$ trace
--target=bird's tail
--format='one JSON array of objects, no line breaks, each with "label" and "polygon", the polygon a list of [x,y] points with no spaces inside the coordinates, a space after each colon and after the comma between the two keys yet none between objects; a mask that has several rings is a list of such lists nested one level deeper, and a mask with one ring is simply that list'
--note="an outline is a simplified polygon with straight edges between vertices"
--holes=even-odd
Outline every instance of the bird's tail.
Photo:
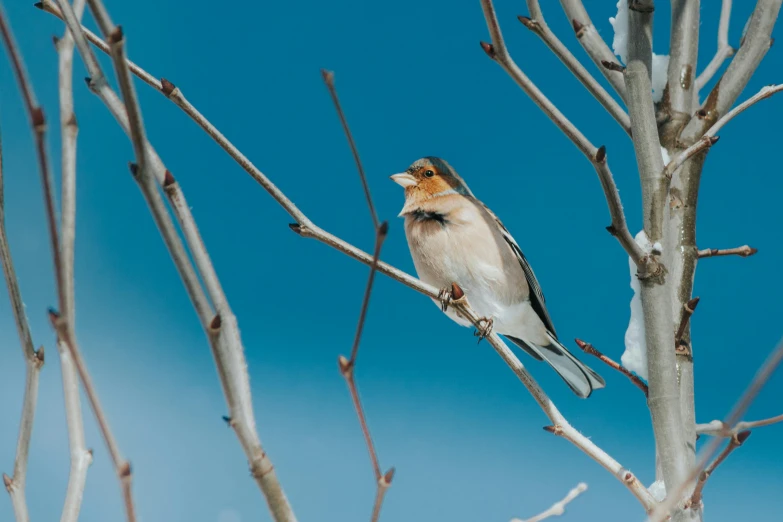
[{"label": "bird's tail", "polygon": [[605,388],[605,381],[597,373],[580,361],[550,333],[547,334],[552,344],[541,346],[512,337],[507,337],[536,359],[546,361],[568,385],[575,394],[582,398],[588,398],[594,389]]}]

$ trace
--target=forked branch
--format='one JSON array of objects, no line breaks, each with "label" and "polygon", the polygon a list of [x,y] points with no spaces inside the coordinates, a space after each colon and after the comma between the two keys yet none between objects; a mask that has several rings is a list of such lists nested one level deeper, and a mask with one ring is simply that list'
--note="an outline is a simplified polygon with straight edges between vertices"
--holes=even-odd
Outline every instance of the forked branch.
[{"label": "forked branch", "polygon": [[540,37],[550,49],[610,114],[630,137],[630,117],[614,99],[595,79],[559,39],[547,25],[541,9],[539,0],[526,0],[530,17],[519,16],[518,18],[523,25]]},{"label": "forked branch", "polygon": [[597,148],[575,127],[520,69],[511,57],[505,45],[492,0],[481,0],[485,18],[491,36],[492,44],[481,42],[482,47],[488,56],[500,65],[531,99],[560,129],[590,161],[597,173],[605,195],[613,223],[608,229],[617,239],[636,264],[643,276],[657,271],[657,262],[645,253],[633,239],[627,226],[620,199],[613,177],[606,161],[606,147]]},{"label": "forked branch", "polygon": [[355,373],[356,361],[367,314],[374,281],[378,266],[381,249],[388,232],[388,222],[379,222],[375,209],[369,187],[357,148],[340,103],[334,83],[334,75],[331,71],[322,70],[322,77],[328,89],[353,155],[362,184],[375,231],[375,243],[373,257],[361,306],[355,335],[349,360],[340,354],[338,364],[340,372],[347,384],[371,460],[376,482],[376,495],[370,522],[377,522],[385,495],[391,484],[395,471],[393,467],[386,471],[382,472],[377,452],[371,436],[355,379]]},{"label": "forked branch", "polygon": [[[666,499],[657,506],[649,516],[650,522],[662,522],[668,518],[671,512],[676,506],[685,501],[684,496],[695,484],[696,479],[706,467],[708,462],[714,457],[722,442],[721,437],[715,437],[704,448],[696,464],[676,487],[669,489]],[[737,426],[740,419],[761,390],[783,361],[783,339],[781,339],[775,348],[762,365],[741,397],[723,421],[726,426]]]},{"label": "forked branch", "polygon": [[[200,126],[282,206],[296,222],[289,227],[301,236],[316,239],[369,266],[373,263],[373,256],[361,250],[317,226],[245,156],[184,98],[181,91],[170,82],[164,81],[159,82],[147,73],[138,68],[132,71],[149,84],[155,87],[180,107]],[[557,427],[556,433],[571,442],[607,470],[629,489],[648,512],[657,504],[655,500],[643,484],[600,448],[570,425],[514,354],[495,333],[486,338],[496,351],[528,389],[551,422]],[[425,283],[394,267],[378,261],[378,271],[433,299],[438,299],[440,290]],[[481,324],[481,318],[468,307],[457,305],[459,312],[478,328]],[[53,12],[46,0],[39,6]],[[74,24],[74,29],[79,30],[79,26]],[[68,21],[67,13],[63,13]]]},{"label": "forked branch", "polygon": [[701,502],[703,490],[709,477],[713,474],[715,470],[732,452],[743,444],[752,433],[749,431],[744,431],[732,436],[726,448],[717,456],[715,460],[706,467],[700,474],[695,488],[690,500],[690,505],[700,506]]},{"label": "forked branch", "polygon": [[[42,346],[37,352],[34,347],[12,259],[5,226],[3,183],[3,165],[2,144],[0,135],[0,258],[24,358],[26,363],[25,388],[13,472],[13,476],[2,475],[4,485],[10,496],[17,522],[29,522],[29,516],[26,498],[26,477],[30,444],[37,402],[40,371],[44,363],[44,351]],[[36,100],[32,85],[28,79],[21,53],[15,41],[9,21],[5,14],[4,8],[0,3],[0,35],[14,71],[24,102],[35,139],[39,170],[43,179],[49,176],[45,134],[46,128],[44,114]]]},{"label": "forked branch", "polygon": [[[294,521],[295,518],[268,456],[263,450],[256,429],[245,360],[236,320],[228,305],[195,224],[178,187],[155,151],[147,141],[125,54],[123,31],[112,23],[100,0],[89,0],[97,22],[108,42],[124,99],[124,104],[108,85],[98,63],[94,58],[80,27],[67,3],[60,3],[59,9],[75,36],[76,44],[91,76],[90,87],[105,103],[132,141],[137,162],[131,169],[140,187],[183,281],[209,339],[230,412],[229,423],[233,428],[248,459],[252,474],[264,495],[273,517],[276,521]],[[174,198],[172,205],[182,226],[183,233],[209,293],[208,299],[157,189],[156,182],[163,186],[169,196]]]},{"label": "forked branch", "polygon": [[[675,156],[665,167],[663,171],[663,177],[670,180],[675,171],[686,162],[690,158],[715,144],[719,140],[717,134],[719,130],[735,117],[760,101],[766,99],[783,90],[783,84],[764,86],[760,91],[745,101],[735,107],[719,119],[693,144]],[[706,111],[702,110],[697,112],[695,119],[704,118],[708,116]]]},{"label": "forked branch", "polygon": [[746,86],[751,77],[768,51],[773,41],[771,34],[777,20],[783,0],[757,0],[756,6],[746,27],[746,32],[739,49],[734,56],[722,77],[713,88],[701,107],[704,112],[704,118],[692,118],[688,124],[682,132],[681,139],[686,143],[692,143],[702,135],[705,129],[723,115],[728,112]]}]

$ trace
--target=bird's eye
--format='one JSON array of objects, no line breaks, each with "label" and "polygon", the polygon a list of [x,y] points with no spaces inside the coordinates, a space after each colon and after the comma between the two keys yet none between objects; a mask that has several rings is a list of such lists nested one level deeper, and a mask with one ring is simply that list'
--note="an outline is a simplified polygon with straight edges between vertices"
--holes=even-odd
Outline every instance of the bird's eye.
[{"label": "bird's eye", "polygon": [[432,170],[426,170],[424,174],[426,177],[430,178],[434,176],[434,171]]}]

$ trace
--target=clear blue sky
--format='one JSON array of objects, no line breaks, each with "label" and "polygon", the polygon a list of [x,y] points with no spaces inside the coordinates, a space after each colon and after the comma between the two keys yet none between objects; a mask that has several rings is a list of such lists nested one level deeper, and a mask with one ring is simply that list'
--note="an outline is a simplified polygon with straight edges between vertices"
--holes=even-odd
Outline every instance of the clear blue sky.
[{"label": "clear blue sky", "polygon": [[[126,31],[129,55],[153,74],[168,78],[320,226],[368,250],[372,245],[371,227],[353,161],[318,70],[334,69],[340,95],[362,154],[379,214],[392,223],[383,259],[411,273],[413,269],[399,218],[403,194],[387,177],[423,155],[446,157],[515,235],[537,272],[561,339],[585,338],[616,359],[622,352],[631,294],[626,256],[604,227],[610,222],[599,184],[589,164],[477,45],[488,37],[479,2],[407,1],[379,4],[358,1],[217,3],[108,0],[110,12]],[[127,167],[133,149],[107,111],[79,79],[86,73],[77,59],[76,108],[79,121],[77,259],[78,335],[123,452],[132,462],[140,521],[187,520],[226,522],[269,519],[234,436],[220,418],[226,411],[206,339]],[[138,84],[150,138],[183,187],[239,321],[247,351],[260,434],[300,520],[368,520],[375,486],[362,437],[335,359],[349,350],[368,269],[334,250],[289,232],[290,217],[192,122],[160,94]],[[617,481],[573,447],[540,429],[548,422],[527,392],[486,343],[477,346],[471,332],[450,322],[428,300],[386,277],[378,278],[356,373],[383,467],[396,466],[397,474],[382,514],[385,522],[426,520],[499,521],[540,512],[581,480],[591,488],[569,508],[566,520],[637,521],[642,515],[637,502]],[[698,419],[703,422],[725,415],[781,334],[781,278],[779,127],[783,98],[774,98],[740,116],[726,128],[708,159],[699,204],[700,247],[756,246],[756,257],[709,259],[699,265],[695,293],[703,298],[694,319]],[[33,520],[58,519],[68,472],[68,453],[57,356],[45,310],[56,301],[32,138],[6,58],[0,58],[0,94],[9,236],[35,341],[47,347],[30,461],[28,497]],[[640,229],[640,190],[631,144],[607,114],[536,38],[515,20],[525,2],[498,1],[499,16],[511,51],[522,68],[597,145],[605,144],[632,230]],[[649,484],[654,478],[653,438],[643,397],[627,380],[591,362],[606,378],[608,387],[586,401],[577,399],[548,367],[523,359],[574,425]],[[778,449],[783,425],[761,429],[717,471],[704,493],[710,520],[737,520],[751,508],[758,520],[773,520],[782,510],[783,453]],[[49,138],[53,166],[59,165],[57,60],[50,36],[63,33],[61,23],[24,2],[5,2],[42,103],[52,123]],[[0,469],[11,472],[22,396],[24,367],[6,297],[0,298]],[[95,462],[89,472],[82,518],[86,522],[122,519],[120,491],[88,409],[88,445],[95,448]],[[782,413],[783,373],[772,378],[748,414],[754,418]],[[742,97],[783,79],[781,49],[774,45]],[[703,2],[700,69],[715,52],[719,2]],[[543,2],[549,24],[578,57],[584,57],[558,4]],[[586,2],[599,31],[609,41],[615,2]],[[729,41],[737,45],[752,2],[735,2]],[[667,53],[668,2],[659,2],[655,52]],[[13,517],[6,494],[0,495],[0,519]]]}]

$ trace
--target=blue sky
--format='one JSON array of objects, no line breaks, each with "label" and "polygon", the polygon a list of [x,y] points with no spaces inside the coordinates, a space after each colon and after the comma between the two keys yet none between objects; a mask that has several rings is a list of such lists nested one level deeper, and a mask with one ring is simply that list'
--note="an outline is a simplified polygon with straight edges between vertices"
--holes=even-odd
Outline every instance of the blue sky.
[{"label": "blue sky", "polygon": [[[404,270],[413,271],[400,219],[402,191],[387,178],[423,155],[447,158],[513,233],[534,266],[561,339],[584,338],[616,359],[621,355],[631,296],[626,256],[604,227],[610,222],[600,187],[589,164],[477,44],[488,37],[479,3],[401,0],[381,7],[365,2],[252,2],[223,7],[201,0],[183,3],[142,0],[130,3],[108,1],[112,17],[125,28],[130,56],[154,75],[167,77],[318,225],[366,249],[372,249],[372,230],[352,158],[318,70],[331,68],[363,159],[380,216],[392,225],[382,258]],[[140,520],[250,521],[269,518],[234,436],[220,418],[227,413],[206,340],[143,200],[126,169],[133,149],[109,114],[78,78],[86,74],[77,58],[75,100],[79,124],[77,250],[77,335],[123,452],[132,462]],[[289,232],[290,217],[189,119],[157,92],[138,84],[149,136],[183,187],[243,331],[260,434],[300,520],[367,520],[375,487],[362,436],[335,359],[349,351],[368,269],[332,249]],[[548,420],[491,348],[441,315],[431,301],[382,276],[377,281],[356,374],[383,468],[395,465],[398,472],[381,515],[386,522],[435,519],[501,521],[542,511],[581,480],[591,488],[569,507],[566,520],[634,520],[642,517],[638,504],[616,480],[567,443],[541,430]],[[783,115],[783,98],[772,98],[728,124],[707,161],[699,204],[699,245],[704,248],[752,245],[760,250],[755,257],[709,259],[699,264],[695,293],[703,298],[693,319],[698,418],[702,423],[725,415],[781,335],[780,222],[779,130],[769,123]],[[0,106],[5,164],[8,233],[35,341],[47,348],[30,459],[28,500],[34,520],[59,518],[68,470],[68,453],[57,356],[45,310],[56,301],[34,148],[14,80],[4,57],[0,61]],[[632,231],[641,227],[639,184],[632,147],[617,125],[537,39],[516,21],[525,3],[498,1],[498,11],[510,50],[525,71],[596,145],[605,144]],[[654,476],[653,438],[643,396],[620,376],[591,362],[607,378],[607,387],[585,402],[576,398],[549,368],[522,358],[573,424],[649,484]],[[783,454],[778,449],[783,425],[761,429],[717,471],[704,493],[710,520],[735,520],[751,506],[759,520],[782,511]],[[52,164],[59,165],[57,60],[50,36],[62,33],[61,23],[24,2],[5,3],[50,125]],[[0,469],[11,473],[25,370],[8,302],[1,298],[0,309]],[[86,409],[88,445],[96,450],[85,493],[82,521],[122,519],[120,492],[92,417]],[[782,413],[783,373],[773,377],[747,416],[755,418]],[[742,97],[781,79],[782,51],[774,45]],[[717,0],[703,6],[700,70],[716,51]],[[559,6],[542,1],[549,25],[579,57],[584,57]],[[603,38],[610,40],[614,2],[587,1],[587,6]],[[735,46],[752,7],[751,2],[735,2],[729,41]],[[655,52],[666,53],[669,3],[659,2]],[[0,519],[13,517],[9,497],[0,494]]]}]

